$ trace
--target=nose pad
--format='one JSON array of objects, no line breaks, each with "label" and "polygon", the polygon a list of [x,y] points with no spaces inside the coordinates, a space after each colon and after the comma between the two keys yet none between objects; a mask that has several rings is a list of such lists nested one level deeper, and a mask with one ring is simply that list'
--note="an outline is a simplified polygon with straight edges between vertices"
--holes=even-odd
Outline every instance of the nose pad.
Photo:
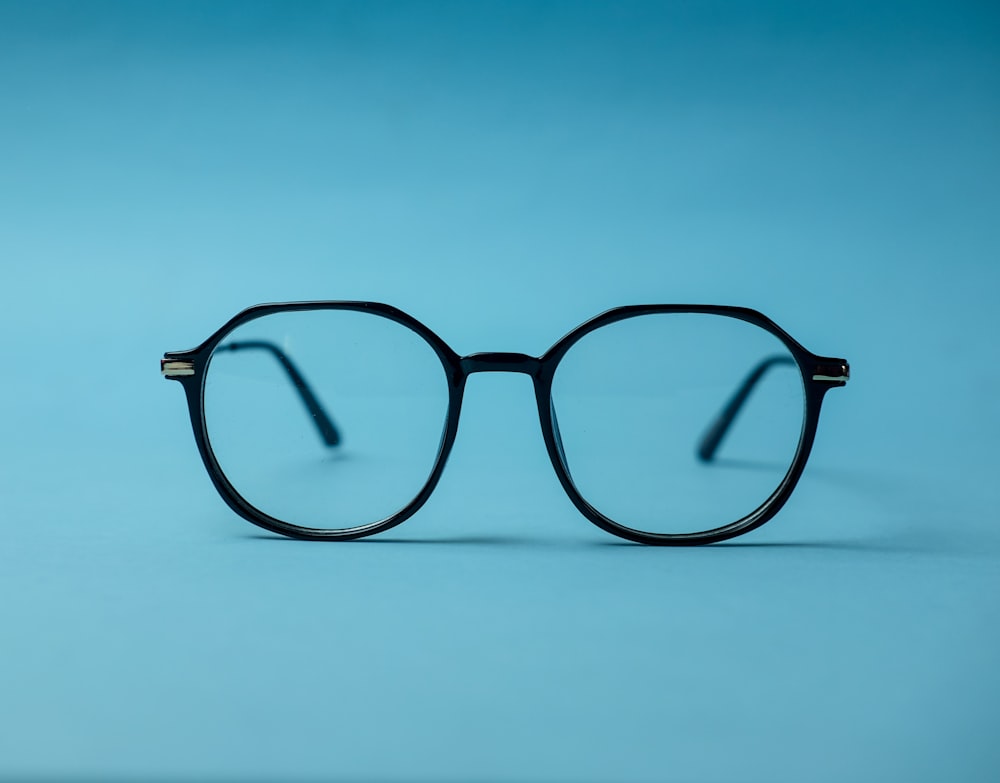
[{"label": "nose pad", "polygon": [[554,439],[557,451],[561,461],[567,473],[569,472],[569,468],[564,449],[557,417],[553,402],[550,398],[550,415]]}]

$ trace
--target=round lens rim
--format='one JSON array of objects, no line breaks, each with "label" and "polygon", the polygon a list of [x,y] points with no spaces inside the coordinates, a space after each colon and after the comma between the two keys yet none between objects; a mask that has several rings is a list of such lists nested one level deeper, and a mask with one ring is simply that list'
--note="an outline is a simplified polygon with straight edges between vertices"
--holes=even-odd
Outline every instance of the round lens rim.
[{"label": "round lens rim", "polygon": [[[465,379],[460,370],[460,358],[442,339],[416,319],[391,305],[358,301],[305,301],[256,305],[237,314],[194,350],[185,354],[185,358],[193,363],[193,374],[179,379],[184,383],[198,449],[213,484],[227,505],[241,517],[271,532],[305,540],[351,540],[383,532],[405,521],[424,505],[439,481],[456,435]],[[302,526],[269,515],[247,501],[227,478],[212,448],[205,418],[204,396],[209,367],[215,348],[237,328],[255,320],[274,314],[288,312],[327,311],[332,310],[361,312],[387,319],[408,328],[430,345],[441,363],[448,388],[448,406],[444,432],[430,473],[422,488],[410,502],[392,515],[376,521],[347,528],[330,529]]]},{"label": "round lens rim", "polygon": [[[803,472],[814,442],[821,407],[826,391],[844,382],[818,381],[815,370],[823,364],[842,361],[815,355],[806,349],[767,316],[750,308],[720,305],[629,305],[605,311],[575,328],[554,344],[540,359],[541,371],[536,381],[537,405],[548,455],[562,487],[580,513],[598,527],[614,535],[640,544],[666,546],[689,546],[715,543],[741,535],[759,527],[774,517],[789,499]],[[703,314],[734,318],[764,329],[778,339],[790,352],[800,373],[805,396],[802,431],[797,449],[785,476],[768,498],[752,512],[738,520],[707,530],[690,533],[655,533],[633,528],[609,518],[586,500],[575,485],[565,460],[552,412],[554,404],[552,389],[559,364],[573,346],[585,336],[605,326],[634,317],[658,314]]]}]

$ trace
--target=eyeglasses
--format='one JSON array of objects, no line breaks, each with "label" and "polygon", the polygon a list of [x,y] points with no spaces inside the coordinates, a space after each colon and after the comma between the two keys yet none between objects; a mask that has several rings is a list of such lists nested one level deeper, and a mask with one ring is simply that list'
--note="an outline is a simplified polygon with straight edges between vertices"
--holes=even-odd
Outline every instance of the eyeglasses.
[{"label": "eyeglasses", "polygon": [[531,376],[545,446],[560,483],[582,514],[605,531],[636,542],[665,545],[706,544],[737,536],[766,523],[787,501],[806,465],[825,392],[848,382],[848,362],[812,354],[764,315],[747,308],[693,305],[639,305],[614,308],[573,329],[539,358],[517,353],[478,353],[461,357],[426,326],[392,306],[370,302],[322,301],[257,305],[238,314],[194,350],[166,353],[161,362],[162,375],[183,385],[198,449],[216,490],[237,514],[270,531],[301,539],[346,540],[382,532],[406,520],[426,502],[439,479],[456,437],[465,384],[473,372],[515,372]]}]

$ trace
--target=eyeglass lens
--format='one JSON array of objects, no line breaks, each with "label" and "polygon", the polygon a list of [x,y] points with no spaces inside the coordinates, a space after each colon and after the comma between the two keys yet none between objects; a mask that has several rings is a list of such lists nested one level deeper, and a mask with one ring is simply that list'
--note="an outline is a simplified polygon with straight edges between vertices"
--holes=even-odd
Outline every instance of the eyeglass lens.
[{"label": "eyeglass lens", "polygon": [[[706,531],[737,521],[757,510],[778,487],[794,461],[803,428],[805,400],[801,374],[787,347],[768,331],[732,317],[700,314],[670,313],[629,317],[586,334],[569,349],[556,370],[552,390],[552,406],[558,425],[566,469],[580,495],[602,514],[617,523],[646,533],[681,534]],[[743,391],[742,403],[733,399]],[[724,411],[736,413],[728,420]]]},{"label": "eyeglass lens", "polygon": [[218,345],[209,361],[204,390],[205,423],[209,444],[223,474],[241,496],[259,510],[279,520],[302,527],[340,530],[371,524],[394,514],[413,501],[429,478],[438,454],[448,414],[449,388],[443,364],[429,344],[411,330],[391,320],[363,312],[339,310],[274,313],[239,326]]}]

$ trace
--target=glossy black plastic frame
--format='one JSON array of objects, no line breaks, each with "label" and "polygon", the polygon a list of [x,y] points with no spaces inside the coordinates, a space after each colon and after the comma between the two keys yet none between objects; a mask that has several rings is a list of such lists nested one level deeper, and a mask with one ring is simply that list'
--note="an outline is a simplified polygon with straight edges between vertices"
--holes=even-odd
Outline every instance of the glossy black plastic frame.
[{"label": "glossy black plastic frame", "polygon": [[[829,389],[845,385],[850,373],[846,360],[819,356],[808,351],[766,316],[749,308],[707,305],[629,305],[608,310],[570,331],[539,358],[519,353],[490,352],[459,356],[441,338],[416,319],[390,305],[357,301],[307,301],[256,305],[236,315],[194,350],[165,353],[160,365],[165,377],[179,381],[184,388],[196,443],[211,480],[226,503],[243,518],[267,530],[295,538],[314,540],[348,540],[383,532],[408,519],[426,502],[441,476],[456,437],[466,382],[470,374],[482,372],[516,372],[531,376],[545,445],[558,479],[573,503],[586,518],[607,532],[635,542],[656,545],[697,545],[721,541],[751,531],[771,519],[788,500],[804,469],[814,441],[823,399]],[[740,520],[707,531],[684,534],[650,533],[627,527],[603,515],[580,495],[572,480],[565,461],[551,399],[552,382],[560,360],[575,343],[589,333],[604,326],[633,317],[654,314],[702,314],[723,316],[748,322],[771,333],[786,346],[802,374],[805,402],[803,429],[793,462],[781,483],[762,505]],[[376,522],[351,528],[332,530],[297,526],[267,515],[246,501],[229,482],[211,450],[204,415],[204,384],[210,359],[216,348],[235,349],[221,344],[236,327],[270,314],[288,311],[342,310],[364,312],[391,320],[415,332],[430,345],[441,361],[449,387],[448,417],[437,457],[427,482],[412,501],[393,515]],[[786,359],[767,359],[752,369],[708,429],[696,452],[702,460],[709,461],[755,384],[773,364],[788,363]],[[276,355],[311,411],[310,390],[290,361]],[[240,347],[270,348],[264,345],[236,345]],[[322,435],[329,445],[329,433]]]}]

